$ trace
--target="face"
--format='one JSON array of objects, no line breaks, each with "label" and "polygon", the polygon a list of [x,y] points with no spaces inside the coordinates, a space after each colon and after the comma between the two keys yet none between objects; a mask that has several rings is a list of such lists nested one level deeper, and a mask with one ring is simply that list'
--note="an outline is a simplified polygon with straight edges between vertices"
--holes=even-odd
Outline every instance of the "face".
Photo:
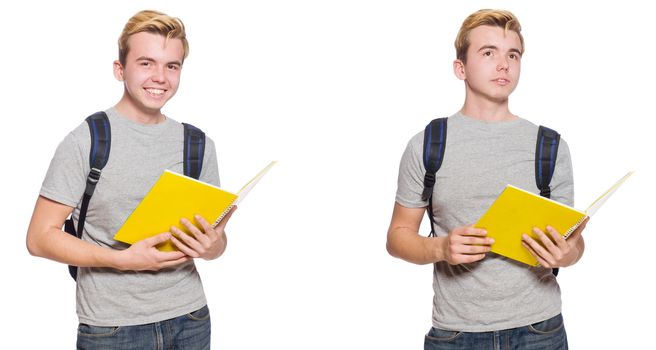
[{"label": "face", "polygon": [[173,97],[178,89],[184,53],[183,43],[180,39],[167,39],[162,35],[144,32],[129,36],[128,43],[129,50],[127,54],[124,67],[119,61],[114,61],[114,74],[117,79],[124,82],[124,93],[123,97],[117,106],[122,112],[129,116],[144,117],[160,117],[161,109],[169,99]]},{"label": "face", "polygon": [[491,26],[480,26],[473,29],[469,34],[470,45],[467,52],[467,63],[458,60],[454,61],[454,72],[458,78],[465,80],[468,98],[478,98],[500,103],[504,103],[517,86],[520,75],[521,59],[521,44],[518,34],[513,31],[506,32],[503,28]]}]

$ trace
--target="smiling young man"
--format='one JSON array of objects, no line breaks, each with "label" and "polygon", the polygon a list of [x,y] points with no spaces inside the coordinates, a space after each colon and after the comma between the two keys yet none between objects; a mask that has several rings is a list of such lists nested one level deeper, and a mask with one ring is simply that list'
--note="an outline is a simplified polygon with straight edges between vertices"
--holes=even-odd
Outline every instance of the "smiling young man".
[{"label": "smiling young man", "polygon": [[[193,235],[180,234],[176,228],[128,246],[113,239],[114,234],[166,168],[183,174],[183,125],[162,113],[161,109],[176,93],[188,47],[184,25],[180,20],[156,11],[141,11],[129,19],[119,39],[119,59],[113,63],[114,76],[125,86],[120,102],[105,111],[111,126],[111,145],[108,161],[101,174],[88,208],[81,240],[61,230],[65,219],[72,213],[77,227],[82,199],[89,171],[90,128],[85,122],[68,134],[56,150],[41,189],[27,234],[27,247],[31,254],[79,267],[77,277],[78,349],[148,349],[165,348],[210,349],[210,319],[202,284],[194,263],[194,258],[215,259],[222,255],[226,246],[225,226],[229,215],[215,229],[202,217],[180,219]],[[219,181],[215,147],[211,139],[206,138],[200,180],[217,185]],[[155,246],[170,239],[180,250],[173,252],[160,252]]]},{"label": "smiling young man", "polygon": [[[449,117],[444,158],[436,177],[432,200],[436,237],[421,237],[418,232],[428,202],[422,199],[425,172],[422,158],[424,131],[410,139],[401,160],[395,206],[387,238],[387,248],[391,255],[416,264],[434,264],[433,326],[425,338],[425,349],[567,349],[567,341],[561,311],[560,289],[551,268],[568,266],[577,262],[583,253],[582,225],[567,241],[549,227],[547,233],[537,230],[540,243],[526,236],[524,243],[541,264],[538,268],[520,264],[489,252],[493,239],[486,237],[486,231],[472,226],[508,183],[537,192],[534,164],[538,126],[509,112],[508,99],[518,84],[524,45],[520,24],[511,12],[500,10],[479,10],[465,19],[456,39],[456,59],[453,64],[454,73],[465,84],[465,101],[460,111]],[[573,180],[570,155],[566,142],[561,139],[551,186],[551,199],[573,205]]]}]

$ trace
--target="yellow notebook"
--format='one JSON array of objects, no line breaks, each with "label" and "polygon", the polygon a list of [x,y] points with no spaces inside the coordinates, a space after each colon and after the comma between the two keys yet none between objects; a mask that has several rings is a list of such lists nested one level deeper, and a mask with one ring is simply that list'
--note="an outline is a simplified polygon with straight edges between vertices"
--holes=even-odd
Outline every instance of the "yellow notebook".
[{"label": "yellow notebook", "polygon": [[[193,217],[197,213],[207,220],[215,220],[214,225],[215,227],[235,204],[236,206],[275,163],[275,160],[261,171],[235,194],[195,179],[171,171],[165,170],[157,181],[114,236],[115,240],[130,244],[161,233],[169,231],[171,226],[176,226],[184,232],[188,232],[179,222],[182,217],[194,222]],[[167,251],[178,250],[171,241],[167,241],[158,246],[158,250]]]},{"label": "yellow notebook", "polygon": [[548,225],[553,227],[566,238],[583,222],[586,217],[592,216],[615,191],[633,172],[629,172],[591,204],[586,211],[581,211],[555,201],[521,189],[511,185],[507,186],[486,212],[475,225],[476,227],[486,229],[489,237],[493,238],[495,242],[491,247],[492,252],[532,266],[537,266],[538,262],[522,244],[522,234],[525,233],[539,241],[532,231],[533,226],[545,231]]}]

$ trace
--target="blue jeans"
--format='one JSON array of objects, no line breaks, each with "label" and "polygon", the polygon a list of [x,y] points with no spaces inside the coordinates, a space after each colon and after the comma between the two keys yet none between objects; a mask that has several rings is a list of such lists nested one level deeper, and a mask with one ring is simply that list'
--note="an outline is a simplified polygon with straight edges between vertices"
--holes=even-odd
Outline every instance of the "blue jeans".
[{"label": "blue jeans", "polygon": [[118,327],[101,327],[82,324],[78,325],[77,349],[106,349],[110,350],[149,349],[165,349],[210,350],[211,327],[209,310],[207,306],[204,307],[191,313],[171,319],[159,322],[141,325]]},{"label": "blue jeans", "polygon": [[424,350],[568,350],[567,339],[562,315],[558,315],[550,319],[527,326],[498,331],[486,332],[465,332],[442,330],[433,327],[425,337]]}]

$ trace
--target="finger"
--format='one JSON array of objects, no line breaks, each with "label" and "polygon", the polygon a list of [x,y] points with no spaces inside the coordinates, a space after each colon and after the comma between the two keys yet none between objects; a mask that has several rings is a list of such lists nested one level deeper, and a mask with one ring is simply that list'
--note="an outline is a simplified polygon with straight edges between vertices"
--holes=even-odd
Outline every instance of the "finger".
[{"label": "finger", "polygon": [[522,245],[528,250],[533,257],[535,257],[538,262],[539,265],[543,267],[548,268],[553,267],[544,259],[530,246],[526,243],[527,242],[522,241]]},{"label": "finger", "polygon": [[161,269],[175,266],[179,265],[188,261],[192,259],[191,258],[187,256],[183,256],[183,257],[173,260],[169,260],[160,264],[159,268]]},{"label": "finger", "polygon": [[544,236],[543,242],[545,238],[552,243],[544,243],[553,258],[553,263],[556,263],[562,261],[563,257],[570,253],[570,245],[558,231],[551,226],[547,226],[546,230],[549,234],[553,240],[550,239],[547,235],[542,232]]},{"label": "finger", "polygon": [[199,215],[195,215],[194,218],[200,225],[203,229],[205,235],[212,239],[212,240],[218,237],[218,235],[206,219]]},{"label": "finger", "polygon": [[471,263],[482,260],[484,257],[485,259],[485,254],[477,254],[473,255],[461,255],[456,258],[456,264],[462,264]]},{"label": "finger", "polygon": [[186,227],[190,234],[191,234],[198,239],[199,238],[205,235],[204,234],[204,233],[199,230],[192,222],[185,218],[183,218],[179,220],[181,224]]},{"label": "finger", "polygon": [[180,251],[181,252],[186,255],[193,258],[197,258],[200,256],[198,252],[194,250],[187,245],[183,243],[178,239],[172,236],[171,241]]},{"label": "finger", "polygon": [[469,236],[486,236],[487,234],[487,230],[480,228],[475,227],[471,225],[464,228],[464,233],[463,231],[462,235]]},{"label": "finger", "polygon": [[567,242],[564,237],[557,230],[551,226],[547,226],[546,228],[547,232],[551,236],[552,240],[560,249],[564,249],[568,248],[568,246]]},{"label": "finger", "polygon": [[473,255],[483,254],[489,252],[491,248],[489,247],[491,246],[483,245],[464,245],[462,249],[462,254]]},{"label": "finger", "polygon": [[[187,219],[182,217],[181,222],[189,231],[192,234],[196,241],[200,243],[201,247],[207,248],[211,245],[212,241],[212,237],[208,237],[207,232],[203,232],[196,226]],[[181,237],[182,240],[187,243],[192,244],[190,240],[184,238],[192,238],[187,235],[187,237]],[[198,250],[198,247],[192,246],[194,249]]]},{"label": "finger", "polygon": [[[173,251],[169,252],[159,252],[157,256],[156,257],[157,260],[161,262],[173,261],[178,260],[185,257],[187,255],[183,252],[179,251]],[[170,238],[174,240],[174,237]]]},{"label": "finger", "polygon": [[479,244],[470,245],[468,244],[454,244],[450,246],[450,250],[452,255],[472,255],[483,254],[489,252],[491,248],[489,245]]},{"label": "finger", "polygon": [[522,243],[524,243],[528,246],[538,254],[542,251],[544,251],[544,247],[538,243],[535,239],[527,234],[522,234]]},{"label": "finger", "polygon": [[224,230],[227,224],[227,223],[233,214],[237,209],[237,206],[233,206],[230,210],[215,227],[215,229],[222,230]]},{"label": "finger", "polygon": [[534,227],[532,231],[538,238],[545,248],[551,252],[554,252],[554,250],[558,249],[554,243],[554,241],[546,235],[543,231],[538,228]]},{"label": "finger", "polygon": [[522,239],[523,239],[522,243],[527,245],[530,249],[532,253],[538,260],[542,259],[547,265],[540,263],[544,266],[552,266],[556,263],[553,261],[553,257],[545,248],[532,238],[526,234],[522,234]]},{"label": "finger", "polygon": [[584,230],[587,224],[590,219],[590,217],[589,216],[584,219],[584,220],[577,228],[568,238],[569,239],[566,239],[576,245],[577,241],[581,239],[583,230]]},{"label": "finger", "polygon": [[[175,234],[175,236],[171,238],[172,243],[174,238],[180,242],[184,243],[187,247],[195,251],[199,251],[202,250],[202,245],[199,241],[197,236],[192,237],[192,236],[187,234],[178,228],[174,226],[171,227],[171,232]],[[191,255],[185,250],[183,251],[189,255]]]},{"label": "finger", "polygon": [[578,229],[573,232],[573,233],[569,235],[566,241],[570,244],[576,244],[578,240],[580,240],[582,236],[580,231]]},{"label": "finger", "polygon": [[494,239],[489,237],[469,236],[462,236],[456,240],[465,245],[483,245],[488,246],[493,244],[494,243]]},{"label": "finger", "polygon": [[466,263],[470,263],[475,262],[481,260],[487,255],[483,253],[475,254],[461,254],[453,253],[449,255],[448,259],[448,263],[452,265],[456,265]]},{"label": "finger", "polygon": [[144,244],[150,247],[153,247],[157,245],[167,241],[168,240],[172,237],[171,233],[167,232],[165,232],[142,240],[143,244]]},{"label": "finger", "polygon": [[583,230],[584,230],[588,223],[590,219],[590,217],[589,216],[584,219],[584,220],[577,228],[574,233],[578,233],[581,234]]},{"label": "finger", "polygon": [[473,227],[471,224],[470,226],[459,227],[453,230],[449,235],[453,238],[458,239],[458,242],[462,242],[459,237],[485,237],[487,234],[487,230]]}]

